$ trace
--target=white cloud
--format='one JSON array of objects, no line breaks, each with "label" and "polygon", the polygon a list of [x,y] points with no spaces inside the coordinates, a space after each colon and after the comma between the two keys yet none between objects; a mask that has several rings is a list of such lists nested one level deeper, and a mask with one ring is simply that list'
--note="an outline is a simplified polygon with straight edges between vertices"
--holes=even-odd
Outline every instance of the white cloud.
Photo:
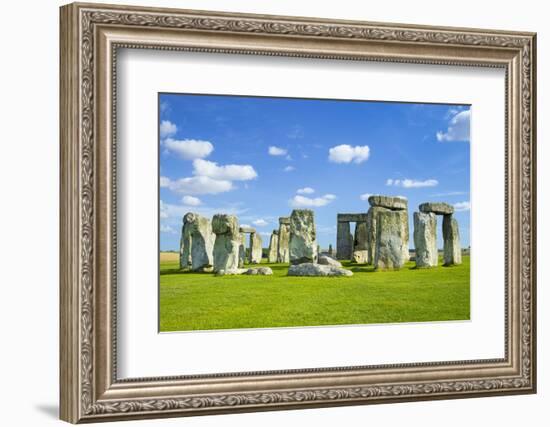
[{"label": "white cloud", "polygon": [[286,172],[290,172],[295,170],[295,167],[288,165],[290,166],[286,166],[283,170]]},{"label": "white cloud", "polygon": [[287,149],[282,148],[275,146],[269,146],[268,151],[269,155],[276,156],[283,156],[287,154]]},{"label": "white cloud", "polygon": [[460,202],[453,204],[454,209],[458,212],[471,210],[470,209],[470,201],[463,201],[465,202]]},{"label": "white cloud", "polygon": [[326,205],[330,203],[337,198],[332,194],[327,194],[320,197],[315,198],[311,198],[299,195],[295,195],[290,201],[290,205],[295,208],[302,208],[321,207]]},{"label": "white cloud", "polygon": [[364,193],[359,196],[360,200],[367,201],[368,199],[372,194],[370,193]]},{"label": "white cloud", "polygon": [[224,206],[212,207],[201,206],[190,208],[192,207],[178,204],[174,204],[166,203],[161,200],[160,203],[160,217],[165,220],[164,222],[174,226],[180,227],[182,223],[182,219],[185,214],[191,211],[209,218],[216,214],[224,214],[241,215],[247,212],[247,210],[237,203],[229,204]]},{"label": "white cloud", "polygon": [[266,237],[270,237],[272,233],[271,232],[263,231],[264,232],[259,232],[260,235]]},{"label": "white cloud", "polygon": [[387,186],[393,186],[405,188],[416,188],[429,187],[433,187],[438,185],[438,181],[435,179],[420,180],[410,179],[389,179],[385,182]]},{"label": "white cloud", "polygon": [[170,136],[174,135],[177,131],[177,126],[168,120],[162,120],[160,126],[160,137],[163,139]]},{"label": "white cloud", "polygon": [[195,159],[193,162],[194,171],[193,172],[194,175],[203,176],[219,180],[240,181],[253,179],[257,177],[257,173],[251,165],[237,165],[233,164],[221,166],[218,166],[216,162],[200,159]]},{"label": "white cloud", "polygon": [[171,138],[167,138],[162,141],[162,145],[169,151],[176,153],[185,160],[190,160],[207,157],[211,154],[215,147],[208,141],[187,139],[183,140],[176,140]]},{"label": "white cloud", "polygon": [[269,223],[265,220],[263,219],[259,219],[254,221],[253,222],[254,225],[262,227],[268,225]]},{"label": "white cloud", "polygon": [[172,180],[166,177],[161,177],[161,187],[167,188],[177,193],[194,195],[203,194],[216,194],[233,190],[234,188],[232,182],[227,180],[219,180],[204,176],[196,176]]},{"label": "white cloud", "polygon": [[305,187],[300,189],[299,189],[295,192],[298,194],[311,194],[315,192],[315,190],[313,188],[309,187]]},{"label": "white cloud", "polygon": [[254,228],[252,227],[248,224],[240,224],[240,227],[247,228]]},{"label": "white cloud", "polygon": [[470,116],[471,118],[470,110],[463,110],[454,114],[450,120],[447,131],[446,132],[440,131],[436,133],[436,137],[438,141],[443,142],[458,141],[462,141],[469,142],[470,138]]},{"label": "white cloud", "polygon": [[336,163],[354,163],[359,164],[367,160],[370,154],[370,150],[368,146],[351,146],[347,144],[342,144],[329,149],[329,161]]},{"label": "white cloud", "polygon": [[443,197],[452,196],[465,195],[468,193],[464,191],[452,191],[450,192],[440,193],[432,194],[428,197]]},{"label": "white cloud", "polygon": [[199,198],[187,195],[182,198],[182,202],[184,205],[191,206],[198,206],[202,204],[202,202]]},{"label": "white cloud", "polygon": [[168,225],[161,224],[160,226],[160,230],[162,233],[177,234],[176,230],[170,226]]}]

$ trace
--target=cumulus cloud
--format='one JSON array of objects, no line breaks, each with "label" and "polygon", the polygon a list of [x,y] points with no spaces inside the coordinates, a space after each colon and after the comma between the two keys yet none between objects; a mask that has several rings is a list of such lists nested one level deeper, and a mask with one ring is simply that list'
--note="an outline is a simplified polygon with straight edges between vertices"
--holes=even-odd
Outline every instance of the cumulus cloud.
[{"label": "cumulus cloud", "polygon": [[305,187],[300,189],[299,189],[295,192],[298,194],[311,194],[315,192],[315,190],[313,188],[309,187]]},{"label": "cumulus cloud", "polygon": [[176,140],[171,138],[167,138],[162,141],[162,145],[169,151],[178,154],[182,158],[186,160],[192,160],[206,157],[210,155],[214,149],[214,146],[208,141],[188,139],[182,140]]},{"label": "cumulus cloud", "polygon": [[389,179],[385,182],[387,186],[393,186],[405,188],[416,188],[429,187],[433,187],[438,185],[438,181],[435,179],[420,180],[410,179]]},{"label": "cumulus cloud", "polygon": [[162,120],[160,124],[160,137],[163,139],[167,137],[172,136],[177,132],[177,126],[168,120]]},{"label": "cumulus cloud", "polygon": [[266,220],[262,219],[258,219],[254,221],[253,222],[254,225],[262,227],[268,225],[268,222]]},{"label": "cumulus cloud", "polygon": [[431,194],[430,197],[445,197],[452,196],[465,195],[468,193],[464,191],[450,191],[452,192],[448,192]]},{"label": "cumulus cloud", "polygon": [[184,205],[191,206],[198,206],[202,204],[202,202],[199,198],[187,195],[182,198],[182,202]]},{"label": "cumulus cloud", "polygon": [[364,193],[359,196],[360,200],[365,201],[369,200],[367,199],[373,194],[369,193]]},{"label": "cumulus cloud", "polygon": [[269,146],[268,151],[269,155],[276,156],[282,156],[287,155],[287,149],[275,146]]},{"label": "cumulus cloud", "polygon": [[336,163],[354,163],[359,164],[365,161],[369,158],[370,152],[370,148],[367,146],[351,146],[347,144],[342,144],[329,149],[329,161]]},{"label": "cumulus cloud", "polygon": [[288,166],[287,166],[282,170],[285,172],[290,172],[295,170],[295,167],[294,167],[290,165]]},{"label": "cumulus cloud", "polygon": [[454,209],[458,212],[471,210],[470,209],[470,201],[463,201],[465,202],[460,202],[453,204]]},{"label": "cumulus cloud", "polygon": [[207,176],[195,176],[175,180],[171,180],[166,177],[161,177],[161,187],[166,188],[178,193],[190,195],[209,194],[216,194],[230,191],[234,189],[232,182],[228,180],[220,180],[211,178]]},{"label": "cumulus cloud", "polygon": [[176,230],[170,226],[169,225],[161,224],[160,227],[160,232],[164,233],[173,234],[177,234]]},{"label": "cumulus cloud", "polygon": [[321,207],[326,205],[330,203],[336,199],[336,196],[332,194],[327,194],[320,197],[314,198],[310,198],[305,196],[299,195],[295,195],[290,201],[290,205],[295,208],[304,208]]},{"label": "cumulus cloud", "polygon": [[446,132],[440,131],[436,133],[436,137],[438,141],[442,142],[459,141],[470,142],[470,110],[463,110],[455,113],[451,118]]},{"label": "cumulus cloud", "polygon": [[257,177],[257,173],[251,165],[238,165],[234,164],[219,166],[216,162],[200,159],[195,159],[193,162],[194,171],[193,172],[194,175],[203,176],[219,180],[240,181],[250,180]]}]

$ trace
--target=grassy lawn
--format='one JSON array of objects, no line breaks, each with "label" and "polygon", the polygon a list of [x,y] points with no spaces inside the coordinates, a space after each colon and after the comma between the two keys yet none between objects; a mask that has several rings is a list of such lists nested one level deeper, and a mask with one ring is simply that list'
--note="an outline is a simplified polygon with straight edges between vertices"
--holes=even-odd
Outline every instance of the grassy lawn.
[{"label": "grassy lawn", "polygon": [[179,270],[178,261],[167,257],[161,258],[160,293],[160,331],[172,331],[328,325],[458,320],[470,319],[470,256],[463,256],[463,265],[428,269],[414,269],[414,262],[409,262],[401,271],[374,272],[372,266],[362,266],[344,262],[344,266],[354,272],[354,277],[286,277],[287,264],[262,264],[273,268],[274,276],[230,276],[216,277],[212,274],[183,272]]}]

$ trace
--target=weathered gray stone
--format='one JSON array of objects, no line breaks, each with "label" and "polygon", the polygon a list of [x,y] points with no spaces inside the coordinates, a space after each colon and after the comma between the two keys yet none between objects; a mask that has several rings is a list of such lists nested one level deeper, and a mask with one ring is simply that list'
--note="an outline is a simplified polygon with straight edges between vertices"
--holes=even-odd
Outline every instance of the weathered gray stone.
[{"label": "weathered gray stone", "polygon": [[353,256],[353,260],[355,263],[362,264],[367,264],[368,262],[368,250],[354,250]]},{"label": "weathered gray stone", "polygon": [[239,268],[243,268],[245,264],[246,260],[246,234],[244,233],[240,233],[241,235],[241,241],[239,247],[239,260],[238,264]]},{"label": "weathered gray stone", "polygon": [[451,215],[445,215],[443,219],[443,227],[444,253],[444,266],[453,265],[457,265],[462,263],[462,257],[458,221]]},{"label": "weathered gray stone", "polygon": [[261,263],[262,255],[262,240],[260,234],[255,232],[250,234],[250,264],[257,264]]},{"label": "weathered gray stone", "polygon": [[250,268],[246,270],[243,274],[246,275],[273,275],[273,272],[271,268],[267,267],[260,267],[258,268]]},{"label": "weathered gray stone", "polygon": [[216,276],[236,275],[240,275],[244,274],[249,270],[246,268],[236,268],[238,269],[224,270],[219,270],[215,272]]},{"label": "weathered gray stone", "polygon": [[181,231],[180,246],[180,268],[185,269],[190,268],[192,263],[191,256],[191,240],[189,219],[196,215],[192,213],[187,213],[182,220],[183,223]]},{"label": "weathered gray stone", "polygon": [[291,265],[288,271],[288,276],[351,276],[354,274],[349,270],[335,266],[327,265],[323,265],[311,263],[303,263],[301,264]]},{"label": "weathered gray stone", "polygon": [[448,215],[454,213],[454,207],[446,203],[440,202],[427,202],[419,205],[419,210],[424,213],[433,213],[441,215]]},{"label": "weathered gray stone", "polygon": [[312,210],[304,209],[296,209],[292,211],[290,218],[290,232],[289,251],[291,264],[298,264],[311,262],[316,263],[318,258],[317,249],[316,232],[315,228],[314,213]]},{"label": "weathered gray stone", "polygon": [[367,222],[358,222],[356,224],[352,259],[358,263],[367,263],[368,259],[368,226]]},{"label": "weathered gray stone", "polygon": [[367,213],[338,213],[337,216],[337,222],[366,222],[367,220]]},{"label": "weathered gray stone", "polygon": [[191,243],[191,267],[193,271],[203,271],[213,266],[213,249],[215,238],[215,236],[212,231],[212,226],[209,219],[197,214],[189,213],[186,216],[186,227],[188,227]]},{"label": "weathered gray stone", "polygon": [[276,263],[277,261],[278,239],[278,230],[273,230],[272,235],[271,233],[268,251],[268,262],[271,263]]},{"label": "weathered gray stone", "polygon": [[403,210],[387,210],[381,211],[377,214],[376,225],[377,232],[375,257],[374,261],[375,269],[379,270],[384,269],[399,269],[405,264],[405,245],[408,253],[408,246],[407,235],[408,231],[405,230],[404,223],[407,219],[407,212]]},{"label": "weathered gray stone", "polygon": [[380,212],[387,212],[391,210],[381,207],[370,207],[367,216],[366,228],[367,230],[367,264],[373,265],[374,263],[376,249],[377,229],[377,217]]},{"label": "weathered gray stone", "polygon": [[318,264],[323,265],[329,265],[337,267],[342,267],[342,264],[338,261],[334,259],[329,256],[324,255],[320,255],[318,258]]},{"label": "weathered gray stone", "polygon": [[240,250],[242,243],[242,235],[239,231],[238,219],[235,215],[215,214],[212,220],[212,230],[216,235],[213,252],[214,272],[218,273],[223,270],[226,275],[239,268]]},{"label": "weathered gray stone", "polygon": [[437,235],[436,236],[437,224],[437,216],[433,213],[414,212],[414,234],[415,258],[416,266],[420,268],[432,267],[437,266],[438,262]]},{"label": "weathered gray stone", "polygon": [[336,254],[337,258],[342,260],[344,259],[348,260],[351,259],[352,255],[353,238],[350,232],[350,226],[349,222],[337,222],[337,247]]},{"label": "weathered gray stone", "polygon": [[408,209],[408,202],[406,198],[397,196],[372,195],[371,195],[368,199],[370,205],[374,207],[382,207],[394,210],[404,210]]},{"label": "weathered gray stone", "polygon": [[256,229],[252,227],[242,226],[238,228],[241,233],[256,233]]},{"label": "weathered gray stone", "polygon": [[277,252],[277,263],[288,263],[290,260],[289,251],[290,229],[290,219],[287,217],[280,217],[279,220],[280,227],[279,228],[278,249]]},{"label": "weathered gray stone", "polygon": [[332,244],[329,244],[328,253],[331,256],[333,256],[333,249]]}]

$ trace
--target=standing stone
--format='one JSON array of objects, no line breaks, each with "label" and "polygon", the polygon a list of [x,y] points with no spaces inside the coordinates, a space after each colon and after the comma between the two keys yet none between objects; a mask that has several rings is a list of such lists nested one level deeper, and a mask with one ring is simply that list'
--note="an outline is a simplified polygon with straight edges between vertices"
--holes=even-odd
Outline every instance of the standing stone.
[{"label": "standing stone", "polygon": [[403,225],[404,219],[407,215],[406,211],[402,210],[396,211],[387,210],[381,211],[377,214],[376,223],[377,234],[376,239],[376,247],[374,263],[376,269],[399,269],[405,264],[404,253],[404,249],[406,238],[405,231]]},{"label": "standing stone", "polygon": [[271,263],[275,263],[277,262],[278,240],[278,230],[273,230],[272,235],[271,233],[268,251],[268,262]]},{"label": "standing stone", "polygon": [[316,234],[314,218],[314,211],[305,209],[296,209],[292,211],[290,218],[290,239],[289,243],[290,263],[294,265],[305,263],[317,263],[317,249]]},{"label": "standing stone", "polygon": [[438,256],[436,232],[437,228],[437,216],[433,213],[414,212],[414,234],[415,258],[416,266],[420,268],[437,266],[438,262]]},{"label": "standing stone", "polygon": [[186,269],[190,267],[192,262],[191,257],[191,239],[189,219],[195,214],[191,213],[187,213],[183,218],[183,223],[181,232],[180,245],[180,269]]},{"label": "standing stone", "polygon": [[357,263],[365,264],[368,260],[368,227],[367,222],[356,222],[355,233],[353,249],[353,260]]},{"label": "standing stone", "polygon": [[214,272],[217,273],[222,271],[226,272],[230,272],[238,270],[239,266],[240,253],[239,249],[242,243],[242,236],[239,230],[239,226],[237,217],[233,215],[219,214],[215,214],[212,220],[212,230],[216,235],[213,252]]},{"label": "standing stone", "polygon": [[241,242],[239,246],[239,260],[238,264],[241,269],[243,268],[246,260],[246,234],[241,232]]},{"label": "standing stone", "polygon": [[212,232],[212,226],[209,219],[197,214],[190,213],[186,215],[191,242],[191,263],[193,271],[202,271],[213,266],[213,248],[215,236]]},{"label": "standing stone", "polygon": [[289,248],[290,234],[290,221],[289,217],[280,217],[279,222],[280,226],[279,231],[278,245],[277,262],[282,263],[288,263],[290,260]]},{"label": "standing stone", "polygon": [[382,212],[387,212],[391,210],[383,207],[373,206],[368,209],[367,215],[367,220],[366,224],[367,232],[367,264],[374,265],[375,259],[376,248],[377,232],[377,219],[378,214]]},{"label": "standing stone", "polygon": [[444,257],[444,266],[453,265],[457,265],[462,263],[462,257],[460,240],[458,222],[452,215],[444,215],[443,222]]},{"label": "standing stone", "polygon": [[347,260],[351,259],[352,255],[353,238],[350,232],[350,226],[349,222],[337,222],[337,246],[336,255],[338,259]]},{"label": "standing stone", "polygon": [[328,253],[332,258],[333,255],[333,249],[332,244],[329,244]]},{"label": "standing stone", "polygon": [[261,263],[262,255],[262,240],[260,234],[256,232],[250,234],[250,264],[257,264]]},{"label": "standing stone", "polygon": [[403,238],[403,247],[402,245],[403,253],[403,258],[404,262],[408,262],[410,259],[409,243],[410,239],[409,226],[409,221],[408,210],[406,209],[400,211],[402,216]]}]

